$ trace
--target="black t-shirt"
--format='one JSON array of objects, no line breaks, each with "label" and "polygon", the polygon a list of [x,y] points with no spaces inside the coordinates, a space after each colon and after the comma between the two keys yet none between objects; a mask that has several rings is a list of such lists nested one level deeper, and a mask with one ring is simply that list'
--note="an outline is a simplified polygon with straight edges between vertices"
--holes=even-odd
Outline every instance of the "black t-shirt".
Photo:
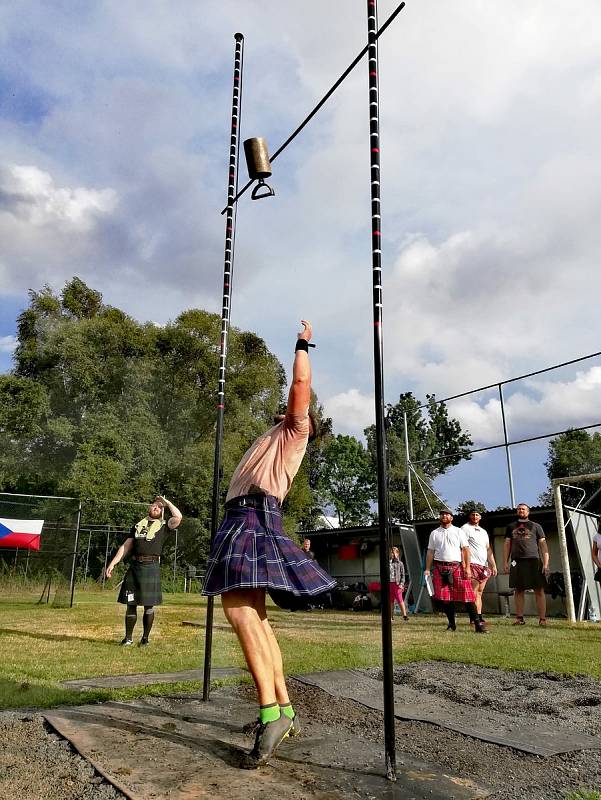
[{"label": "black t-shirt", "polygon": [[512,559],[539,558],[538,541],[545,538],[542,527],[537,523],[527,520],[519,520],[510,524],[506,529],[505,538],[511,540],[511,549],[510,554]]},{"label": "black t-shirt", "polygon": [[136,526],[132,526],[128,538],[133,538],[134,542],[133,548],[131,552],[132,555],[161,555],[165,538],[169,530],[166,520],[164,521],[160,529],[156,532],[152,538],[148,538],[148,530],[149,524],[141,529],[140,533],[136,533]]}]

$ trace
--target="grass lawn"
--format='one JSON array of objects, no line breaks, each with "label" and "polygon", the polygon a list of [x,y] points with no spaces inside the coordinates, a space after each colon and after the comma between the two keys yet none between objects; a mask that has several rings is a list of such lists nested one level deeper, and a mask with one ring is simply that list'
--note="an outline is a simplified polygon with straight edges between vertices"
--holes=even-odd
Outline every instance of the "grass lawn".
[{"label": "grass lawn", "polygon": [[[114,591],[77,591],[73,609],[36,604],[39,594],[0,592],[0,708],[37,707],[178,692],[199,688],[199,683],[82,692],[65,689],[59,681],[101,675],[175,671],[203,667],[204,629],[181,625],[183,620],[204,622],[206,602],[194,594],[164,594],[164,603],[158,610],[150,648],[121,648],[117,645],[123,635],[124,607],[116,604]],[[572,628],[562,621],[550,621],[548,629],[540,629],[533,619],[526,627],[513,628],[509,620],[492,618],[490,634],[480,637],[470,632],[466,616],[461,614],[457,633],[447,634],[445,618],[423,615],[414,617],[406,624],[396,618],[393,627],[394,663],[428,659],[456,661],[500,668],[589,675],[601,680],[601,624],[583,623]],[[287,673],[380,665],[381,651],[380,620],[376,613],[331,612],[289,613],[273,608],[269,614],[279,639]],[[216,602],[213,644],[213,666],[244,666],[241,653]],[[136,633],[141,634],[141,612]]]}]

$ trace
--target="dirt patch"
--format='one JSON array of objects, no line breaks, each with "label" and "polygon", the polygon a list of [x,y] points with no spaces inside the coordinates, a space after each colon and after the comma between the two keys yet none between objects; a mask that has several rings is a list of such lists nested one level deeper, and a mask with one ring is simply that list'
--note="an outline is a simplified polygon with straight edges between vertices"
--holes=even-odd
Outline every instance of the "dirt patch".
[{"label": "dirt patch", "polygon": [[73,750],[69,743],[49,730],[42,716],[37,714],[25,715],[4,711],[0,716],[0,800],[41,800],[114,800],[125,797],[93,769],[90,764]]},{"label": "dirt patch", "polygon": [[[488,788],[492,800],[563,800],[568,792],[578,789],[598,790],[601,786],[601,760],[599,752],[585,751],[543,758],[484,742],[429,724],[397,720],[397,759],[400,766],[412,759],[433,763],[446,773]],[[431,695],[451,699],[472,708],[475,715],[486,714],[488,709],[522,718],[532,724],[551,721],[567,730],[601,737],[601,682],[588,678],[506,671],[442,662],[418,662],[395,669],[395,680]],[[63,740],[48,732],[40,715],[0,713],[0,798],[67,800],[74,798],[108,800],[123,797]],[[368,709],[353,701],[329,696],[321,690],[290,680],[291,696],[303,725],[303,737],[342,741],[347,733],[383,748],[383,714]],[[196,696],[181,698],[147,698],[148,702],[165,709],[171,704],[194,702]],[[246,685],[236,690],[241,699],[254,699],[254,690]],[[316,792],[307,786],[305,798],[316,798]],[[377,669],[367,673],[379,678]],[[284,756],[278,764],[287,764]]]}]

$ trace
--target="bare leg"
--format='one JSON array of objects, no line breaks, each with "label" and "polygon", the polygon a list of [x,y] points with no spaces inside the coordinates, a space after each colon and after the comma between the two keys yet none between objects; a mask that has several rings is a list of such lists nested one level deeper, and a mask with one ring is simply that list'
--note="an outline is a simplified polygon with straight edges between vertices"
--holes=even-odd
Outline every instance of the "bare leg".
[{"label": "bare leg", "polygon": [[256,686],[259,704],[263,706],[278,702],[275,683],[275,674],[271,644],[263,623],[266,619],[265,604],[265,589],[252,589],[250,590],[235,590],[223,593],[221,596],[224,612],[240,643],[247,664]]},{"label": "bare leg", "polygon": [[539,619],[545,619],[546,615],[546,598],[544,588],[534,589],[535,593],[535,598]]},{"label": "bare leg", "polygon": [[523,617],[524,605],[524,590],[515,589],[514,595],[515,605],[515,609],[516,617]]},{"label": "bare leg", "polygon": [[477,613],[480,615],[482,614],[482,597],[483,593],[487,580],[481,581],[479,582],[473,579],[472,583],[475,593],[476,601],[475,599]]},{"label": "bare leg", "polygon": [[287,688],[283,671],[283,663],[280,648],[272,628],[266,616],[262,623],[271,651],[274,679],[274,683],[277,702],[282,706],[290,702]]}]

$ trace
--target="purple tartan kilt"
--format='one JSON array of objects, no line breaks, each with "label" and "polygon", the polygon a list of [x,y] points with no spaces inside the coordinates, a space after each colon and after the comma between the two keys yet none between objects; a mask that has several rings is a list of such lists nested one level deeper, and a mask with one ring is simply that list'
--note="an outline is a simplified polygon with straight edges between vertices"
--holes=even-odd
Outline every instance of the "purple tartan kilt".
[{"label": "purple tartan kilt", "polygon": [[[470,580],[463,577],[463,571],[460,563],[454,562],[439,562],[435,561],[432,575],[434,587],[434,599],[446,602],[452,601],[460,603],[475,602],[475,594]],[[453,577],[453,587],[449,586],[447,582],[443,580],[443,576],[441,570],[451,569]]]},{"label": "purple tartan kilt", "polygon": [[[237,506],[226,509],[226,514],[217,532],[209,556],[202,595],[217,595],[235,589],[262,588],[275,591],[276,598],[281,592],[297,596],[314,596],[335,588],[336,582],[315,561],[307,557],[305,553],[282,532],[282,512],[275,497],[266,496],[263,507],[259,509]],[[286,607],[279,597],[275,602]]]}]

